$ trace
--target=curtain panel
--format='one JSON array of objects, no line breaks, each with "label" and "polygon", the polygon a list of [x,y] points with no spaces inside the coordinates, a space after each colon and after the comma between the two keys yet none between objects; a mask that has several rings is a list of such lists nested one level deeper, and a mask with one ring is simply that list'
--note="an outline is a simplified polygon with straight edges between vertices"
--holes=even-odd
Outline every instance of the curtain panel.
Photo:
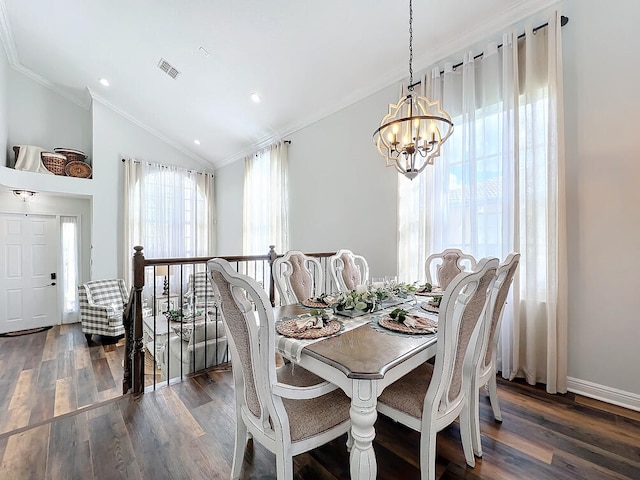
[{"label": "curtain panel", "polygon": [[244,193],[243,226],[243,255],[261,255],[266,254],[269,245],[275,245],[277,251],[286,252],[289,247],[288,202],[288,146],[286,142],[281,141],[245,158]]},{"label": "curtain panel", "polygon": [[127,285],[132,285],[132,264],[133,246],[143,245],[145,258],[195,257],[214,255],[216,242],[215,227],[216,216],[214,192],[214,178],[212,174],[193,171],[178,167],[155,164],[128,159],[125,161],[124,236],[124,277]]},{"label": "curtain panel", "polygon": [[[549,392],[566,392],[567,344],[567,302],[562,75],[560,16],[557,12],[549,19],[549,26],[534,33],[529,26],[521,40],[515,31],[503,34],[501,49],[496,43],[488,44],[481,59],[473,59],[478,52],[469,52],[464,56],[463,65],[454,70],[451,64],[445,65],[443,74],[436,67],[423,80],[428,98],[441,100],[443,107],[451,116],[455,126],[454,133],[443,146],[441,155],[419,183],[399,180],[400,230],[399,264],[401,275],[408,279],[425,278],[407,267],[412,260],[448,248],[458,248],[479,258],[493,255],[502,260],[513,250],[522,254],[519,270],[504,312],[498,366],[505,378],[524,377],[529,383],[544,382]],[[406,222],[413,222],[417,237],[401,230]],[[414,240],[426,246],[410,245]]]}]

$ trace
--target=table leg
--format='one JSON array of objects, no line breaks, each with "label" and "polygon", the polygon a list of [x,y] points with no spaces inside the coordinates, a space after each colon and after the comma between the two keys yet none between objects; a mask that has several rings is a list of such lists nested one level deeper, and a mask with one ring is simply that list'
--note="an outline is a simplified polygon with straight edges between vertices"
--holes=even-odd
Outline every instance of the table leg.
[{"label": "table leg", "polygon": [[377,465],[374,450],[372,444],[375,434],[374,426],[377,416],[376,406],[377,402],[375,384],[370,380],[362,380],[354,379],[350,411],[351,424],[351,430],[353,438],[353,445],[350,454],[350,471],[352,480],[376,479],[377,473]]}]

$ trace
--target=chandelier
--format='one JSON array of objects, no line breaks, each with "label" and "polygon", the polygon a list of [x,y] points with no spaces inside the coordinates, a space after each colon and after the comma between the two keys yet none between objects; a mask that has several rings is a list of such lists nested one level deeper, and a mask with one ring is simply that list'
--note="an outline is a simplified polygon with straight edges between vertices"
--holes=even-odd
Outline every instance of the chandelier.
[{"label": "chandelier", "polygon": [[408,94],[402,97],[397,104],[390,104],[388,113],[383,119],[379,128],[374,131],[373,138],[374,142],[379,152],[386,160],[386,165],[395,167],[397,171],[412,180],[429,165],[433,164],[434,158],[439,156],[441,146],[453,132],[453,124],[448,113],[441,109],[440,102],[431,100],[414,92],[412,61],[414,56],[412,47],[413,37],[412,25],[413,17],[412,0],[409,1],[409,77]]}]

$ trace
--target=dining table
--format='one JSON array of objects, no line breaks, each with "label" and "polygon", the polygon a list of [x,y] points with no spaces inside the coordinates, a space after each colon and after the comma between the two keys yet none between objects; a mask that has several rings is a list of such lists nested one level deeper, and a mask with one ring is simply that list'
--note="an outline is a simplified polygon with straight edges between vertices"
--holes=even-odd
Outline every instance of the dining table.
[{"label": "dining table", "polygon": [[[434,356],[436,351],[437,334],[426,334],[408,335],[386,330],[379,326],[377,320],[392,310],[395,306],[358,317],[339,317],[348,328],[342,328],[337,334],[312,341],[298,340],[286,337],[276,333],[276,348],[281,355],[342,389],[351,399],[350,412],[352,443],[350,454],[350,476],[352,480],[376,479],[377,465],[373,444],[377,414],[377,399],[385,388]],[[309,312],[309,308],[299,305],[288,305],[274,308],[274,317],[276,321],[294,317]],[[409,306],[398,305],[409,310]]]}]

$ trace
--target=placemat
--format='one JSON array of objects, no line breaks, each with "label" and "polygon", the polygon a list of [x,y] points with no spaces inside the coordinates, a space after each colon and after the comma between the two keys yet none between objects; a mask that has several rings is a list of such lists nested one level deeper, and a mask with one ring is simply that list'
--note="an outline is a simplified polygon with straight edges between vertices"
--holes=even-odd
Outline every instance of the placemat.
[{"label": "placemat", "polygon": [[393,321],[390,317],[386,316],[378,319],[378,324],[383,327],[393,331],[410,334],[433,334],[437,332],[437,327],[438,323],[431,319],[425,317],[421,317],[428,322],[429,328],[425,329],[422,329],[408,326],[403,323]]},{"label": "placemat", "polygon": [[444,295],[444,291],[438,290],[439,291],[423,292],[418,292],[414,293],[418,296],[433,297],[439,296],[443,296]]},{"label": "placemat", "polygon": [[301,304],[306,307],[310,308],[314,308],[321,309],[329,308],[331,307],[324,302],[320,301],[316,301],[310,298],[302,301]]},{"label": "placemat", "polygon": [[285,336],[298,339],[315,339],[332,335],[338,332],[341,327],[340,323],[335,320],[330,320],[323,328],[308,328],[301,331],[296,327],[297,318],[292,318],[294,319],[285,320],[277,324],[276,327],[277,332]]},{"label": "placemat", "polygon": [[437,314],[439,314],[439,307],[438,307],[431,305],[427,302],[423,302],[421,305],[421,308],[426,311],[429,312]]}]

